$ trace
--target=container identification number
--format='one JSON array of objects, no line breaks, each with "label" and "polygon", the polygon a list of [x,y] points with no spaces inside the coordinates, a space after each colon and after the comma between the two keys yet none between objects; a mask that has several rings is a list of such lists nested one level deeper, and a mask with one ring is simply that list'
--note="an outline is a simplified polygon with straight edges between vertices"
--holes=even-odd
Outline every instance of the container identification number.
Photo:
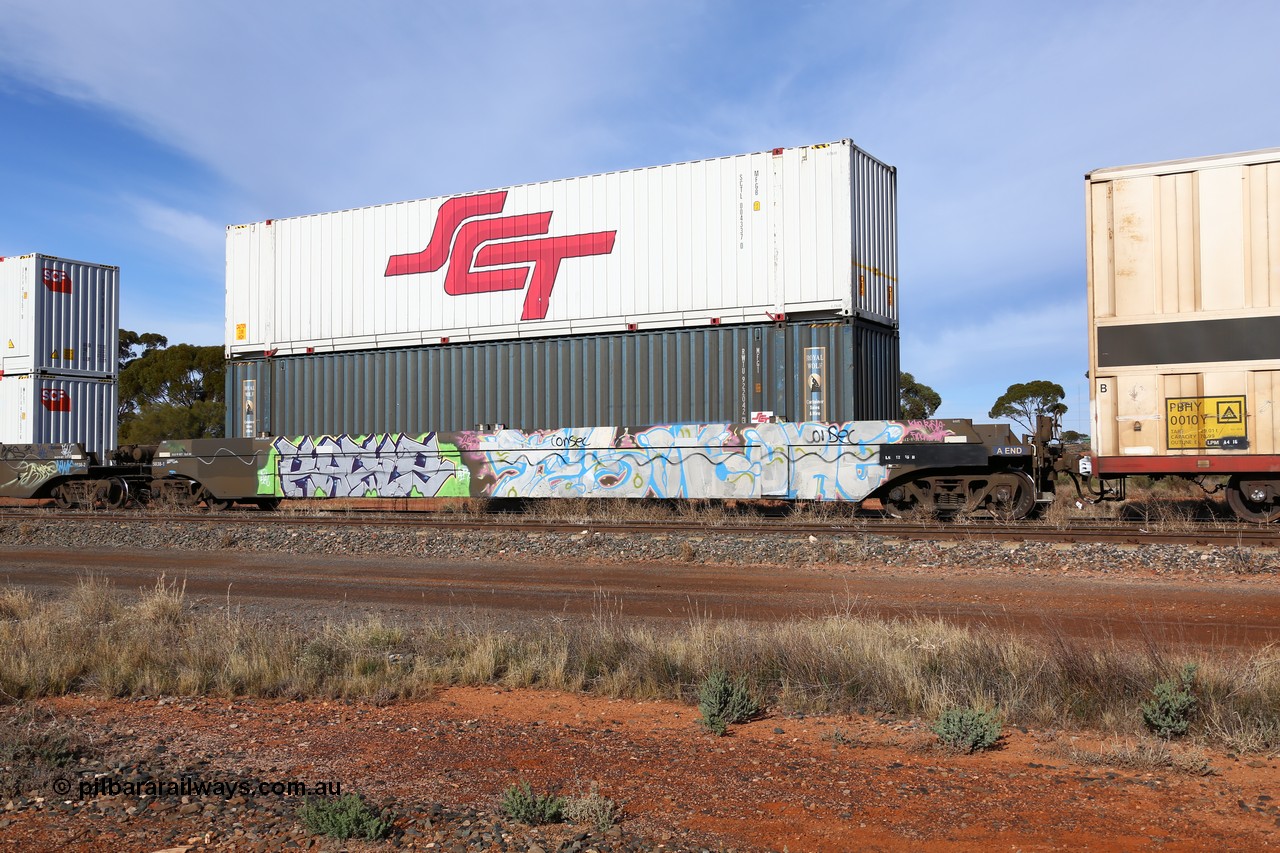
[{"label": "container identification number", "polygon": [[1166,399],[1167,448],[1171,450],[1216,448],[1221,449],[1247,449],[1246,397],[1242,395],[1225,397],[1190,397]]}]

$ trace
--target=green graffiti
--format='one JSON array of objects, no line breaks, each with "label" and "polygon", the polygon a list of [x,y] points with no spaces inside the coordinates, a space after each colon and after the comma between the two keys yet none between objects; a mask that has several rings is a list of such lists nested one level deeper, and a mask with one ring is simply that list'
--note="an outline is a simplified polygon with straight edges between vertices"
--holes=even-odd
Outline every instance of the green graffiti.
[{"label": "green graffiti", "polygon": [[278,473],[279,455],[274,445],[270,445],[266,463],[257,471],[257,494],[279,497],[283,497],[283,492],[280,485]]},{"label": "green graffiti", "polygon": [[463,464],[461,451],[456,445],[440,441],[437,433],[437,444],[441,452],[441,458],[449,460],[454,465],[454,474],[448,478],[436,494],[441,497],[471,497],[471,491],[470,470]]}]

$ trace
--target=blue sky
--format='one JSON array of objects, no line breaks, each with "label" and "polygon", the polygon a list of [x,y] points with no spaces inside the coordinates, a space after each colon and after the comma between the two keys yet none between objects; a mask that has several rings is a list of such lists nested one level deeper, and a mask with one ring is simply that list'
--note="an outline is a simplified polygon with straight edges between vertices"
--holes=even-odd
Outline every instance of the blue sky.
[{"label": "blue sky", "polygon": [[122,324],[198,344],[222,343],[224,226],[237,223],[849,137],[899,170],[902,366],[943,394],[941,416],[981,418],[1012,382],[1052,378],[1067,390],[1067,427],[1086,431],[1083,174],[1093,168],[1280,146],[1280,68],[1272,44],[1280,26],[1280,3],[798,2],[568,2],[203,4],[122,0],[110,4],[0,1],[0,256],[36,252],[120,265],[124,284]]}]

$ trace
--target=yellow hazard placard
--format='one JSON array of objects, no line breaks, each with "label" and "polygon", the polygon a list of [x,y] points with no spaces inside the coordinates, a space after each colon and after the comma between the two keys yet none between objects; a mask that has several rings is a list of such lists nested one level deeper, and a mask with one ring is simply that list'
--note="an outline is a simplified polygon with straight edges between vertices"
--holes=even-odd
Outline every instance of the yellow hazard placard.
[{"label": "yellow hazard placard", "polygon": [[235,325],[235,337],[237,341],[242,341],[247,339],[247,324],[243,323],[239,323]]},{"label": "yellow hazard placard", "polygon": [[1194,449],[1247,449],[1246,396],[1166,398],[1167,448],[1171,450]]}]

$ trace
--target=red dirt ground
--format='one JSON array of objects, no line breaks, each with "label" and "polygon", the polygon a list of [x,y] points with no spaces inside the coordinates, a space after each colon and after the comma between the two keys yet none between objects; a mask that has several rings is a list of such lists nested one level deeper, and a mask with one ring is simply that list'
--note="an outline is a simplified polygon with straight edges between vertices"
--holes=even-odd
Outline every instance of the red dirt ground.
[{"label": "red dirt ground", "polygon": [[[733,728],[729,737],[716,738],[695,725],[696,709],[664,702],[636,703],[546,692],[454,688],[430,700],[384,706],[330,702],[107,700],[71,696],[42,703],[60,715],[76,717],[86,733],[129,737],[143,751],[164,743],[172,756],[212,757],[215,765],[269,778],[334,779],[378,802],[466,804],[492,810],[502,790],[522,777],[539,789],[578,790],[589,780],[599,781],[602,793],[624,803],[627,829],[674,849],[869,850],[1261,850],[1280,842],[1280,776],[1275,759],[1251,761],[1212,753],[1213,776],[1076,764],[1063,755],[1070,744],[1097,751],[1098,737],[1012,730],[998,751],[967,756],[942,752],[922,723],[861,717],[767,718]],[[0,848],[98,850],[78,816],[18,811],[0,834]],[[146,849],[146,816],[137,817],[139,849]]]},{"label": "red dirt ground", "polygon": [[[493,810],[503,789],[523,777],[540,789],[577,790],[593,779],[626,809],[625,828],[668,849],[877,850],[1259,850],[1280,846],[1280,760],[1206,752],[1213,775],[1080,764],[1067,757],[1070,747],[1099,751],[1098,735],[1012,730],[996,752],[969,756],[944,753],[921,721],[856,716],[761,719],[717,739],[696,726],[697,709],[669,703],[639,703],[543,692],[448,689],[433,699],[385,706],[320,702],[185,700],[167,702],[69,697],[42,702],[95,737],[124,738],[146,750],[165,743],[169,755],[207,758],[213,766],[270,778],[327,778],[402,809],[433,802]],[[591,613],[603,591],[630,617],[688,620],[691,613],[762,620],[853,608],[868,615],[921,614],[1018,630],[1139,637],[1256,648],[1280,640],[1280,581],[1274,576],[1168,576],[1152,571],[1112,574],[1076,569],[1059,574],[1012,569],[849,566],[807,568],[557,564],[550,565],[114,549],[92,552],[7,547],[0,556],[0,579],[44,591],[65,589],[87,570],[105,573],[123,590],[152,586],[160,573],[185,581],[188,600],[202,608],[240,602],[261,613],[307,619],[371,612],[411,619],[450,606],[520,617],[551,612]],[[101,849],[84,816],[30,811],[0,812],[0,850]],[[144,813],[129,828],[139,834],[119,849],[155,850],[164,846]]]}]

